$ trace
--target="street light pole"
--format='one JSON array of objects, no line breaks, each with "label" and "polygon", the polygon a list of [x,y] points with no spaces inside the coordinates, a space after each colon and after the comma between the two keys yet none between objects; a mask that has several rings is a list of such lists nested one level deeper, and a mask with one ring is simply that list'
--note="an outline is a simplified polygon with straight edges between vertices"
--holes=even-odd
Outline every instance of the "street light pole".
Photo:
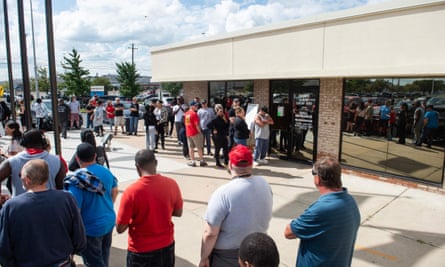
[{"label": "street light pole", "polygon": [[57,155],[61,155],[62,151],[61,149],[60,136],[60,130],[58,126],[59,124],[59,117],[57,108],[58,104],[57,93],[57,86],[55,56],[54,34],[53,29],[52,0],[45,0],[46,29],[47,35],[47,41],[48,61],[49,69],[50,85],[52,104],[52,111],[53,117],[55,124],[54,134],[55,150]]},{"label": "street light pole", "polygon": [[3,0],[4,23],[5,29],[6,54],[7,58],[8,75],[9,85],[9,89],[11,101],[11,110],[13,119],[15,120],[16,118],[15,101],[12,101],[13,100],[15,99],[15,94],[13,77],[12,70],[11,49],[9,30],[9,22],[8,13],[7,0]]},{"label": "street light pole", "polygon": [[33,49],[34,70],[35,80],[34,78],[35,82],[36,98],[37,100],[39,97],[39,93],[38,76],[38,72],[36,60],[36,54],[35,41],[34,28],[33,15],[33,11],[32,0],[30,0],[31,18],[32,39]]},{"label": "street light pole", "polygon": [[31,110],[30,93],[29,75],[27,54],[26,39],[25,28],[24,15],[23,4],[23,0],[17,0],[18,18],[20,47],[21,61],[22,74],[23,88],[24,93],[23,93],[25,108],[25,122],[27,130],[32,128]]}]

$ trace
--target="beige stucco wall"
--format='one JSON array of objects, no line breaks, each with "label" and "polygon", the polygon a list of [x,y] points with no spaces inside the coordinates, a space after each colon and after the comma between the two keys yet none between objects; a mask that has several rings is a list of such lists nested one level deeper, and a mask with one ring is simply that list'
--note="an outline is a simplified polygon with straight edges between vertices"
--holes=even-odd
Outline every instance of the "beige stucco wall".
[{"label": "beige stucco wall", "polygon": [[372,8],[368,7],[339,12],[313,18],[294,21],[272,26],[255,28],[239,32],[210,37],[184,43],[152,48],[153,74],[153,81],[193,81],[293,78],[349,77],[404,76],[416,77],[445,75],[445,26],[445,1],[432,1],[407,0],[387,3]]}]

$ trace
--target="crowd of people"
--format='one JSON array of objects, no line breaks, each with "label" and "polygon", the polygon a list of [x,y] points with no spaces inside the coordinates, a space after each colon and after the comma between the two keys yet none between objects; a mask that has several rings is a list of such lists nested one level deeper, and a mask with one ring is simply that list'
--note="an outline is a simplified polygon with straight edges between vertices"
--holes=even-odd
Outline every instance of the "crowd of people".
[{"label": "crowd of people", "polygon": [[[366,104],[362,101],[359,103],[352,101],[345,110],[346,116],[346,124],[345,131],[358,135],[363,135],[367,136],[375,134],[385,137],[391,142],[394,138],[398,138],[397,142],[400,144],[406,144],[406,140],[407,136],[412,136],[412,143],[417,146],[421,146],[424,142],[429,147],[431,147],[433,139],[439,126],[439,113],[435,111],[433,105],[427,105],[421,101],[414,101],[411,106],[406,102],[402,102],[397,111],[394,106],[394,101],[390,99],[386,100],[384,105],[375,107],[371,99],[369,99]],[[374,110],[378,108],[377,112]]]},{"label": "crowd of people", "polygon": [[[94,123],[96,110],[103,104],[99,100],[91,114],[93,129],[87,127],[81,131],[81,141],[68,165],[61,156],[51,154],[49,142],[43,131],[33,128],[21,134],[19,125],[13,121],[6,124],[7,134],[13,136],[0,166],[0,181],[10,180],[10,197],[1,197],[0,224],[0,266],[73,266],[73,255],[80,255],[85,265],[94,267],[109,266],[113,228],[119,233],[128,232],[127,266],[175,266],[175,243],[172,216],[182,217],[184,203],[181,190],[176,181],[157,172],[158,161],[155,155],[159,141],[163,150],[166,131],[169,135],[172,128],[167,128],[169,112],[162,102],[158,101],[146,106],[143,118],[146,131],[146,147],[136,153],[134,160],[139,178],[123,191],[118,210],[113,209],[118,192],[118,180],[111,170],[106,154],[95,143],[95,136],[104,131]],[[266,107],[261,107],[250,126],[246,123],[244,110],[236,98],[228,112],[222,105],[215,105],[214,110],[208,107],[207,102],[195,99],[186,105],[180,96],[172,109],[178,141],[190,166],[208,166],[203,154],[215,156],[216,167],[228,169],[230,181],[219,188],[211,195],[204,217],[205,222],[201,243],[200,267],[238,266],[275,267],[279,265],[279,252],[273,239],[266,234],[272,217],[273,197],[272,188],[264,177],[252,174],[254,166],[258,164],[267,164],[265,157],[268,149],[269,125],[274,123]],[[312,172],[315,186],[320,193],[320,198],[299,216],[283,228],[285,237],[289,239],[297,238],[301,240],[296,266],[350,266],[361,215],[355,202],[341,182],[341,166],[335,158],[323,157],[315,163]],[[137,121],[140,115],[137,100],[132,101],[139,115],[129,134],[137,135]],[[255,147],[253,151],[247,142],[250,137],[255,138]],[[70,127],[76,127],[75,116],[70,115]],[[215,153],[210,152],[212,140],[215,148]],[[118,126],[114,125],[109,129],[117,132]],[[109,115],[106,107],[101,113]]]},{"label": "crowd of people", "polygon": [[[265,158],[269,149],[270,125],[274,124],[273,118],[268,113],[267,107],[261,107],[250,126],[245,117],[245,110],[240,105],[240,100],[235,98],[232,103],[228,108],[220,104],[216,104],[213,108],[209,107],[207,100],[200,101],[199,96],[185,105],[183,97],[179,96],[172,105],[171,111],[159,100],[153,102],[145,107],[145,112],[143,117],[146,135],[146,148],[151,150],[157,153],[159,140],[160,140],[162,149],[165,149],[165,132],[171,136],[173,128],[176,129],[176,136],[178,145],[182,146],[182,152],[185,159],[189,160],[188,165],[195,167],[208,165],[204,158],[204,155],[214,156],[217,168],[226,168],[228,163],[228,153],[233,146],[240,144],[247,146],[252,146],[248,140],[255,140],[254,161],[255,165],[268,163]],[[195,151],[198,157],[196,159]],[[171,120],[167,119],[172,116]]]}]

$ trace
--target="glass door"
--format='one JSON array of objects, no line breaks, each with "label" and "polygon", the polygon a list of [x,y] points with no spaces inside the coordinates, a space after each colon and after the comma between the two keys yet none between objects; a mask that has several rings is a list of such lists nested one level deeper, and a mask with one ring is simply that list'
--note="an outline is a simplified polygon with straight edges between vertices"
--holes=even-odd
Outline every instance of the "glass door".
[{"label": "glass door", "polygon": [[318,110],[317,110],[319,90],[319,80],[280,80],[278,81],[271,81],[271,90],[272,98],[271,110],[276,116],[271,143],[281,158],[312,162],[316,157],[316,144],[318,117]]}]

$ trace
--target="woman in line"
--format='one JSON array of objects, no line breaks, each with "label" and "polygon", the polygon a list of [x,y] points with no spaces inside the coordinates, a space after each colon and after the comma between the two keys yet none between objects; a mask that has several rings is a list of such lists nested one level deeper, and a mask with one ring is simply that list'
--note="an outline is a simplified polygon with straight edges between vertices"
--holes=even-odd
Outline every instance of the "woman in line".
[{"label": "woman in line", "polygon": [[[87,128],[88,129],[83,129],[81,132],[81,142],[84,143],[84,142],[88,143],[92,145],[96,148],[96,162],[101,165],[105,164],[108,169],[110,168],[108,159],[106,153],[105,148],[102,146],[98,146],[97,147],[95,138],[94,133],[92,130]],[[74,153],[69,163],[68,167],[70,171],[74,171],[80,168],[80,167],[76,159],[76,153]]]},{"label": "woman in line", "polygon": [[146,149],[148,149],[154,152],[154,153],[158,152],[155,150],[156,142],[156,131],[157,121],[155,116],[153,112],[155,108],[151,105],[146,105],[145,108],[145,112],[143,116],[145,128],[146,130]]},{"label": "woman in line", "polygon": [[235,113],[236,117],[235,118],[233,128],[234,126],[234,140],[236,144],[241,144],[245,146],[247,146],[247,142],[249,138],[250,134],[247,124],[245,120],[245,112],[243,108],[239,107],[235,108]]},{"label": "woman in line", "polygon": [[[10,120],[6,123],[5,128],[5,133],[7,136],[11,136],[11,140],[9,144],[8,145],[6,153],[5,154],[2,150],[1,152],[1,156],[0,163],[9,157],[13,156],[24,150],[24,149],[20,144],[21,141],[23,136],[22,132],[20,130],[20,125],[16,121]],[[10,193],[12,193],[11,177],[8,177],[7,182],[6,180],[6,185]]]},{"label": "woman in line", "polygon": [[214,155],[216,162],[217,168],[225,168],[220,162],[220,150],[223,150],[224,165],[228,165],[228,142],[229,126],[230,124],[227,118],[222,105],[220,104],[216,104],[215,107],[216,118],[211,121],[207,126],[212,133],[212,137],[215,147],[215,151]]},{"label": "woman in line", "polygon": [[3,155],[7,157],[13,156],[20,152],[24,149],[20,144],[23,135],[21,131],[20,130],[20,125],[16,121],[10,120],[6,123],[5,128],[5,133],[7,136],[11,136],[11,142],[8,144],[7,153]]}]

